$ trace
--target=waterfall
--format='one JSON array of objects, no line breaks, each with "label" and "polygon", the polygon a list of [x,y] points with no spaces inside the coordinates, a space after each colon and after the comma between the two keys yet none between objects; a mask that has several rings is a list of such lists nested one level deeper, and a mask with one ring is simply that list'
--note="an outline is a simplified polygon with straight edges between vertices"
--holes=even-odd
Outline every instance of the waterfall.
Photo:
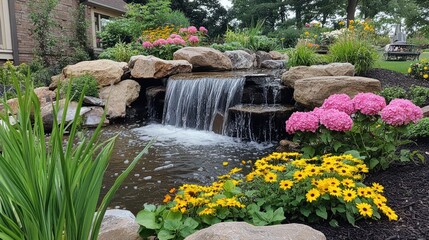
[{"label": "waterfall", "polygon": [[166,92],[163,119],[163,124],[172,125],[177,127],[197,129],[201,130],[214,131],[218,133],[226,134],[226,125],[228,121],[228,109],[233,106],[240,103],[243,91],[245,81],[245,77],[239,76],[203,76],[191,79],[177,75],[169,79]]}]

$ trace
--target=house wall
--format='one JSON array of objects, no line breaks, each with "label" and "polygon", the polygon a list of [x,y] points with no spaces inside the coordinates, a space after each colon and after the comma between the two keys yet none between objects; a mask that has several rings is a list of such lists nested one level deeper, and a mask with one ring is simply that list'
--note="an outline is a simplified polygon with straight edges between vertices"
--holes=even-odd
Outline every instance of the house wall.
[{"label": "house wall", "polygon": [[[25,62],[30,62],[33,58],[33,54],[36,44],[33,34],[33,26],[29,16],[30,11],[29,6],[29,0],[16,0],[15,6],[16,22],[18,43],[19,61],[20,63]],[[79,4],[79,0],[59,0],[58,4],[54,10],[52,15],[53,19],[57,26],[53,32],[54,36],[58,37],[58,44],[64,44],[64,47],[60,47],[61,51],[60,53],[65,54],[69,53],[70,49],[69,50],[66,44],[66,40],[71,38],[75,35],[74,25],[75,15]],[[90,12],[88,8],[86,11],[88,21],[90,18]],[[87,32],[90,33],[90,27]]]}]

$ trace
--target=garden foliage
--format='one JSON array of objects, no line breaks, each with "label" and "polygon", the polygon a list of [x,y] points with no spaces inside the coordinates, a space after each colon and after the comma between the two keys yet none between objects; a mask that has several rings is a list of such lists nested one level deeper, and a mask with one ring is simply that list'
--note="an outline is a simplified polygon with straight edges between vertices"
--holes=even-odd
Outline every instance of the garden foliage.
[{"label": "garden foliage", "polygon": [[429,80],[429,60],[427,59],[423,59],[419,61],[419,62],[411,64],[408,70],[409,75],[417,79],[425,80]]},{"label": "garden foliage", "polygon": [[[71,95],[70,99],[73,101],[78,101],[81,95],[94,97],[98,97],[99,95],[98,87],[98,83],[94,76],[88,75],[84,75],[82,76],[74,77],[70,78]],[[63,90],[63,92],[67,92],[68,85],[64,85]]]},{"label": "garden foliage", "polygon": [[380,93],[380,95],[384,97],[388,103],[389,102],[396,98],[405,98],[410,100],[415,104],[422,107],[426,104],[428,103],[429,97],[429,88],[425,87],[412,85],[408,90],[403,89],[405,88],[397,87],[388,87],[383,89]]},{"label": "garden foliage", "polygon": [[304,44],[300,44],[295,47],[295,48],[290,50],[288,54],[289,58],[288,65],[289,67],[300,66],[309,66],[317,64],[321,62],[322,60],[320,56],[319,55],[315,53],[315,47],[312,46],[308,46]]},{"label": "garden foliage", "polygon": [[427,117],[426,117],[422,119],[417,123],[415,124],[411,124],[407,129],[406,136],[413,139],[420,138],[429,138],[429,118]]},{"label": "garden foliage", "polygon": [[375,94],[369,93],[360,93],[352,99],[346,94],[335,94],[326,99],[320,109],[319,107],[310,112],[294,112],[286,122],[286,129],[289,134],[294,134],[294,141],[298,142],[302,144],[302,150],[305,156],[323,155],[329,153],[340,153],[351,150],[355,150],[365,156],[365,163],[372,169],[387,169],[391,163],[398,160],[403,161],[408,161],[414,157],[418,157],[421,161],[424,157],[417,153],[412,153],[408,150],[401,150],[398,156],[397,149],[400,146],[411,142],[404,136],[407,131],[407,125],[418,122],[423,116],[421,109],[408,100],[402,99],[394,99],[387,106],[384,98]]},{"label": "garden foliage", "polygon": [[[70,239],[97,239],[102,219],[109,203],[117,189],[136,164],[139,159],[147,150],[149,145],[135,158],[129,166],[116,180],[113,186],[98,205],[103,176],[113,149],[115,137],[103,142],[99,142],[101,123],[90,138],[85,137],[77,132],[80,108],[83,98],[82,94],[79,102],[73,122],[67,124],[64,113],[61,119],[53,118],[53,130],[48,139],[45,135],[39,102],[37,97],[34,93],[30,78],[19,79],[25,83],[22,89],[15,71],[11,72],[11,79],[19,100],[19,111],[16,116],[10,117],[11,108],[5,103],[5,109],[0,115],[1,122],[0,129],[0,193],[0,238],[8,240],[33,239],[55,240]],[[58,114],[59,100],[54,105],[54,117]],[[63,109],[67,109],[70,99],[67,97]],[[67,96],[71,95],[71,86],[67,90]],[[64,138],[67,130],[68,136]]]},{"label": "garden foliage", "polygon": [[366,218],[379,220],[382,212],[389,220],[397,220],[398,216],[387,204],[387,199],[383,195],[384,188],[379,184],[366,185],[362,183],[363,176],[368,172],[368,168],[358,156],[350,154],[346,154],[335,156],[330,154],[319,157],[309,158],[304,158],[298,153],[274,153],[255,161],[251,172],[244,177],[240,173],[242,168],[234,168],[227,174],[217,177],[220,179],[207,186],[192,184],[184,184],[177,189],[171,189],[164,199],[165,205],[158,206],[148,205],[137,215],[137,222],[141,225],[140,234],[144,237],[156,234],[159,239],[182,239],[197,230],[222,221],[245,221],[258,226],[268,225],[297,220],[313,222],[328,221],[333,226],[339,226],[338,220],[344,220],[354,225],[355,221]]}]

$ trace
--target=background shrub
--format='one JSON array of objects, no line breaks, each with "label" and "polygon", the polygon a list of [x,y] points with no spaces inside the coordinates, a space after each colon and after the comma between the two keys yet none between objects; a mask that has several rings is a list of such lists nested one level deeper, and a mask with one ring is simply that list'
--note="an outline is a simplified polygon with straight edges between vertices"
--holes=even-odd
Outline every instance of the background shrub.
[{"label": "background shrub", "polygon": [[99,56],[100,59],[109,59],[120,62],[129,62],[131,56],[142,54],[143,50],[144,49],[132,43],[116,43],[115,46],[105,49]]},{"label": "background shrub", "polygon": [[429,99],[429,88],[420,86],[413,85],[407,90],[403,89],[405,88],[399,87],[388,87],[383,89],[379,94],[386,98],[387,103],[396,98],[405,98],[410,100],[415,104],[419,106],[423,106],[427,104]]},{"label": "background shrub", "polygon": [[423,59],[416,63],[412,63],[408,69],[408,71],[409,75],[416,79],[427,80],[429,80],[429,60],[427,59]]},{"label": "background shrub", "polygon": [[366,72],[374,66],[375,62],[378,58],[378,54],[376,50],[372,45],[365,41],[360,40],[356,38],[350,37],[345,36],[345,37],[340,38],[333,44],[329,48],[329,55],[332,62],[348,62],[354,65],[357,74],[361,74]]},{"label": "background shrub", "polygon": [[388,103],[389,102],[396,98],[406,98],[407,94],[405,89],[401,87],[385,87],[380,93],[380,95],[384,97]]},{"label": "background shrub", "polygon": [[231,43],[227,43],[221,44],[215,43],[210,46],[211,47],[220,51],[223,52],[227,51],[240,50],[244,49],[244,47],[238,42],[229,42]]},{"label": "background shrub", "polygon": [[301,34],[301,31],[297,29],[290,27],[286,28],[281,28],[275,31],[268,34],[269,38],[270,37],[276,38],[280,40],[280,44],[282,48],[290,48],[296,46],[296,45]]}]

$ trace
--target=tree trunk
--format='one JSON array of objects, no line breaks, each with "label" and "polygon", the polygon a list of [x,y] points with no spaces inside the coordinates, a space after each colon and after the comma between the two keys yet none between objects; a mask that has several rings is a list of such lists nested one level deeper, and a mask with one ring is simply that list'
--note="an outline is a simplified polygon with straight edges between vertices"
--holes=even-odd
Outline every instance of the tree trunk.
[{"label": "tree trunk", "polygon": [[295,15],[296,27],[297,29],[301,29],[302,27],[302,10],[301,6],[296,5],[295,8],[295,13],[296,17]]},{"label": "tree trunk", "polygon": [[348,0],[347,11],[347,26],[349,26],[349,22],[350,20],[354,20],[355,16],[356,8],[357,8],[358,0]]}]

